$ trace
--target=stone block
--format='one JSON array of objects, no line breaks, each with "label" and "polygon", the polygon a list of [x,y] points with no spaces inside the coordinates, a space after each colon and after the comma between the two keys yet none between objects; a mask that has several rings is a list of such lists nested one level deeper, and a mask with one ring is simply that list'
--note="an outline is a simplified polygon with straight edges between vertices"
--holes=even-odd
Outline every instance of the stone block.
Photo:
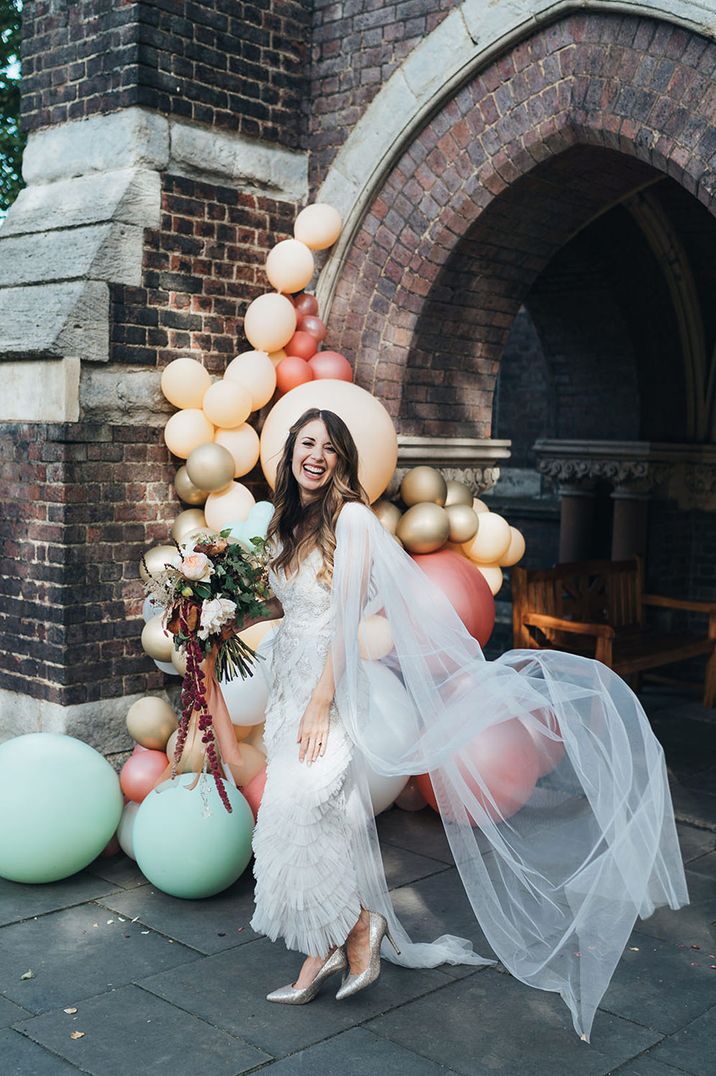
[{"label": "stone block", "polygon": [[17,236],[0,234],[0,289],[31,284],[81,279],[104,280],[136,286],[140,286],[143,251],[143,229],[134,225],[117,222],[78,227],[68,233],[64,231],[45,231],[40,233]]},{"label": "stone block", "polygon": [[12,392],[0,393],[0,422],[76,422],[79,418],[80,358],[72,356],[61,359],[13,360],[3,362],[0,367],[5,385],[12,385]]},{"label": "stone block", "polygon": [[107,361],[109,351],[109,293],[107,284],[100,281],[76,281],[50,284],[32,284],[22,287],[9,287],[0,292],[3,311],[0,335],[0,360],[37,356],[38,358],[74,356],[91,361]]}]

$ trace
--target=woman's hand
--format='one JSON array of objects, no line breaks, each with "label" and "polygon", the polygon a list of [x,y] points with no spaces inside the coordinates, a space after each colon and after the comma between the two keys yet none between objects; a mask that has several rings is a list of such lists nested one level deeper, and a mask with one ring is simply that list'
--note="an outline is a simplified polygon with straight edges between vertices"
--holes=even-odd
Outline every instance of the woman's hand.
[{"label": "woman's hand", "polygon": [[299,725],[297,741],[300,745],[299,750],[299,761],[311,763],[321,756],[325,754],[329,728],[329,713],[331,700],[327,697],[314,692]]}]

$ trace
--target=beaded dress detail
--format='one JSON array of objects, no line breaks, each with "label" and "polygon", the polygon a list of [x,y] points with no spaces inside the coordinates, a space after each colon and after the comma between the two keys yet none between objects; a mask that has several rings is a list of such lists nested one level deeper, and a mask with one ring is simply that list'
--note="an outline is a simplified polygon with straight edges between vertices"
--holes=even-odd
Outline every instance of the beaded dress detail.
[{"label": "beaded dress detail", "polygon": [[325,956],[333,945],[342,945],[361,912],[351,847],[352,838],[344,788],[354,748],[344,728],[334,701],[330,709],[330,723],[325,754],[311,764],[299,761],[298,728],[313,691],[323,671],[332,637],[331,590],[316,578],[321,564],[321,551],[315,547],[292,575],[269,572],[269,581],[284,610],[284,618],[273,636],[271,686],[265,721],[264,741],[267,749],[267,780],[253,836],[255,891],[255,909],[251,922],[252,928],[274,940],[282,936],[287,947],[313,956]]}]

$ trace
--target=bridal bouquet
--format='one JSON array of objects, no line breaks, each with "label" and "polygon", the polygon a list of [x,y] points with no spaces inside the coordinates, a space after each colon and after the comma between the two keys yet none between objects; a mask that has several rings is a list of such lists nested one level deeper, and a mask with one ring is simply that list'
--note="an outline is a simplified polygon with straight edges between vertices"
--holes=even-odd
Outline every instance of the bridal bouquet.
[{"label": "bridal bouquet", "polygon": [[165,628],[173,634],[175,648],[186,653],[186,667],[180,699],[181,713],[171,774],[173,778],[184,748],[192,716],[196,714],[208,765],[226,809],[231,810],[222,782],[216,731],[208,700],[211,675],[218,680],[250,675],[254,651],[235,633],[239,624],[262,617],[264,603],[271,595],[267,577],[267,558],[264,539],[252,538],[250,553],[238,542],[228,542],[229,529],[217,533],[202,533],[190,543],[177,544],[178,557],[165,564],[163,571],[152,574],[143,558],[147,579],[145,590],[162,609]]}]

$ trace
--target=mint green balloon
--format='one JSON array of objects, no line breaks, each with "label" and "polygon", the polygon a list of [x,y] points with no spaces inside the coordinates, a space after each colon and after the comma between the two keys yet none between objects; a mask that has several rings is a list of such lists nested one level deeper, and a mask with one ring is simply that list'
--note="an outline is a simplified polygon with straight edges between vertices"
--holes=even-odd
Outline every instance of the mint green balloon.
[{"label": "mint green balloon", "polygon": [[185,899],[202,899],[219,893],[235,882],[248,865],[251,855],[251,839],[254,821],[250,807],[241,793],[229,783],[223,781],[233,812],[227,812],[219,796],[212,776],[203,775],[194,789],[188,788],[197,779],[195,774],[184,774],[164,783],[150,793],[141,803],[134,822],[133,849],[138,866],[151,883],[166,894]]},{"label": "mint green balloon", "polygon": [[0,743],[0,876],[20,883],[48,883],[65,878],[83,869],[100,854],[116,830],[122,813],[123,799],[117,774],[101,754],[84,742],[66,735],[51,733],[31,733]]}]

